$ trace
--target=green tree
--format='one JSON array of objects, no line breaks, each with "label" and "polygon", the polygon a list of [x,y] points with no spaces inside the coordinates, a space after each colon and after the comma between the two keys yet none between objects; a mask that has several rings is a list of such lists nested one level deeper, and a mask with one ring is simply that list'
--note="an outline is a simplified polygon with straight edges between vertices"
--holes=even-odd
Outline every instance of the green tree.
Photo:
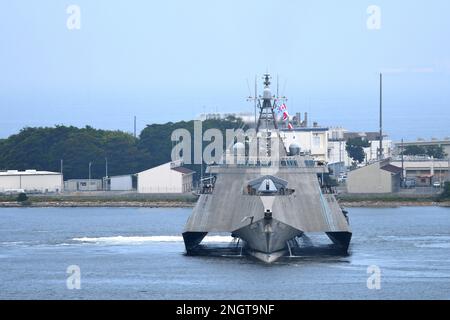
[{"label": "green tree", "polygon": [[426,155],[437,159],[441,159],[446,157],[446,154],[442,146],[434,145],[427,146],[413,145],[409,145],[404,148],[403,154],[406,155],[412,155],[416,156],[421,155]]},{"label": "green tree", "polygon": [[80,128],[63,126],[57,126],[53,128],[24,128],[17,134],[3,140],[0,144],[0,169],[15,169],[20,170],[31,169],[55,171],[60,171],[60,159],[64,160],[64,179],[89,177],[89,162],[93,161],[92,172],[92,178],[102,178],[105,174],[105,158],[108,158],[109,175],[116,175],[135,172],[144,167],[145,155],[138,147],[138,140],[131,135],[120,131],[97,130],[91,127]]},{"label": "green tree", "polygon": [[27,201],[29,199],[27,195],[24,193],[20,193],[17,198],[17,202],[22,202],[22,203]]},{"label": "green tree", "polygon": [[[54,171],[59,171],[61,158],[64,162],[64,179],[87,178],[89,174],[89,162],[92,162],[91,173],[92,178],[100,178],[105,176],[105,162],[108,158],[108,176],[135,173],[170,161],[173,144],[171,140],[171,134],[175,129],[184,128],[190,132],[193,140],[194,121],[147,125],[138,138],[134,138],[131,134],[120,131],[100,130],[87,126],[83,128],[78,128],[71,126],[58,126],[52,127],[24,128],[18,133],[0,141],[0,170],[13,169],[21,170],[30,169]],[[202,123],[203,131],[212,128],[217,128],[223,132],[227,129],[246,128],[239,118],[230,117],[226,120],[207,120]],[[191,169],[200,172],[200,165],[190,165]]]},{"label": "green tree", "polygon": [[431,157],[431,156],[436,159],[442,159],[446,157],[447,155],[444,151],[443,147],[442,146],[434,145],[429,145],[431,146],[426,146],[426,154]]},{"label": "green tree", "polygon": [[445,182],[444,187],[444,189],[442,193],[439,197],[440,200],[450,200],[450,182]]},{"label": "green tree", "polygon": [[361,163],[364,161],[365,157],[364,149],[362,148],[368,147],[370,146],[369,142],[364,139],[360,137],[355,137],[357,138],[351,138],[347,140],[346,145],[346,150],[351,158],[356,162]]},{"label": "green tree", "polygon": [[[141,133],[139,139],[139,148],[144,154],[148,156],[147,168],[163,164],[171,160],[171,152],[174,144],[171,140],[171,135],[174,130],[179,129],[185,129],[189,131],[191,136],[191,145],[194,146],[194,121],[182,121],[176,123],[156,124],[148,125]],[[202,128],[203,132],[213,128],[220,130],[223,134],[225,141],[225,131],[228,129],[232,129],[243,128],[245,131],[247,128],[240,118],[230,117],[224,120],[209,119],[202,122]],[[198,179],[201,170],[200,165],[193,165],[187,165],[185,166],[197,172],[195,178]],[[203,143],[203,147],[205,147],[207,143]],[[191,153],[191,159],[193,159],[193,153]]]}]

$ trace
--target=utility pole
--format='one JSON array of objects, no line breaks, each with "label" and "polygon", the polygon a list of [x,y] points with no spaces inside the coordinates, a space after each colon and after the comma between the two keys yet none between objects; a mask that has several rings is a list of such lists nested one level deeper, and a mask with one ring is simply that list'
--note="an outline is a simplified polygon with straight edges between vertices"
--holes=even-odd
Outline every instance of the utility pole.
[{"label": "utility pole", "polygon": [[88,186],[88,191],[92,191],[90,190],[91,188],[91,168],[92,162],[89,162],[89,171]]},{"label": "utility pole", "polygon": [[401,167],[402,171],[401,178],[402,187],[406,186],[405,185],[405,181],[404,168],[404,140],[402,137],[401,144]]},{"label": "utility pole", "polygon": [[134,116],[134,138],[138,137],[137,136],[136,123],[136,116]]},{"label": "utility pole", "polygon": [[447,180],[450,184],[450,154],[447,160],[448,164],[447,169]]},{"label": "utility pole", "polygon": [[383,129],[382,124],[383,126],[382,107],[382,88],[383,84],[382,79],[383,81],[382,74],[381,72],[380,74],[380,98],[379,121],[380,132],[379,143],[379,160],[382,160],[383,158]]},{"label": "utility pole", "polygon": [[255,86],[254,91],[255,89],[254,96],[254,108],[255,124],[255,129],[257,125],[257,101],[258,97],[257,96],[257,75],[255,75]]},{"label": "utility pole", "polygon": [[62,193],[64,186],[63,171],[63,159],[61,159],[60,162],[60,166],[61,182],[61,189],[60,189]]},{"label": "utility pole", "polygon": [[105,172],[104,187],[104,191],[107,191],[108,189],[108,159],[109,158],[105,157]]}]

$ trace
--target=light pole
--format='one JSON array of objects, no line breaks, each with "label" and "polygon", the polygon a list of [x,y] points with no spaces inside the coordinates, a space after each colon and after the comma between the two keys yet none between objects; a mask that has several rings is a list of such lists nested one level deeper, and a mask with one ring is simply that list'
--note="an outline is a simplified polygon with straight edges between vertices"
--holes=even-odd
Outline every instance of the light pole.
[{"label": "light pole", "polygon": [[104,186],[104,190],[107,191],[108,189],[108,159],[109,158],[105,157],[105,173]]},{"label": "light pole", "polygon": [[447,181],[450,182],[450,155],[447,160],[448,161],[447,172]]},{"label": "light pole", "polygon": [[60,166],[61,182],[61,192],[63,192],[64,186],[63,170],[63,159],[61,159],[60,162]]},{"label": "light pole", "polygon": [[89,171],[88,186],[88,191],[91,191],[91,170],[92,162],[89,162]]}]

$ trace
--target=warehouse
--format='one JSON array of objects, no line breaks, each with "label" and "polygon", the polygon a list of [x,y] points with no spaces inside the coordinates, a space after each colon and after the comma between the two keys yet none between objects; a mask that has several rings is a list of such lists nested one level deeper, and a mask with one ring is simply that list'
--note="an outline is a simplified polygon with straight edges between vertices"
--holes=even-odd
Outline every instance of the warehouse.
[{"label": "warehouse", "polygon": [[389,193],[398,192],[400,188],[402,168],[389,164],[388,159],[383,161],[379,161],[352,171],[348,172],[347,187],[348,193],[373,194],[371,193]]},{"label": "warehouse", "polygon": [[193,187],[193,175],[195,172],[187,168],[179,166],[176,166],[170,162],[144,171],[137,174],[138,193],[184,193],[191,192]]},{"label": "warehouse", "polygon": [[0,171],[0,192],[3,193],[23,191],[27,193],[48,193],[61,192],[62,188],[63,178],[61,174],[56,172],[29,170],[24,171],[12,170],[8,170],[6,171]]},{"label": "warehouse", "polygon": [[107,179],[108,181],[108,190],[111,191],[131,191],[136,189],[136,176],[131,174],[129,175],[112,176]]},{"label": "warehouse", "polygon": [[400,157],[392,161],[392,164],[404,168],[404,177],[408,180],[415,180],[415,186],[431,186],[435,182],[439,182],[450,181],[450,159],[433,159],[429,157],[411,156],[404,156],[403,162]]}]

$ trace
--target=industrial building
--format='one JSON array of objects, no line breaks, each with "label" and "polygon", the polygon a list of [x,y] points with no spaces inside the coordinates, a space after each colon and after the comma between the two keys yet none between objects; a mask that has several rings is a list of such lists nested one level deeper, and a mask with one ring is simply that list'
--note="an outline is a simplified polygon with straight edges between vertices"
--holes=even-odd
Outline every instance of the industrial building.
[{"label": "industrial building", "polygon": [[[380,142],[380,136],[379,132],[349,132],[342,128],[330,128],[328,132],[328,154],[327,158],[329,163],[344,162],[347,167],[351,166],[353,161],[349,156],[346,150],[346,144],[349,139],[360,137],[369,143],[369,147],[363,148],[365,155],[365,163],[367,164],[378,160],[378,153]],[[392,140],[388,139],[388,135],[383,135],[382,145],[383,151],[383,158],[386,159],[392,156],[393,153]]]},{"label": "industrial building", "polygon": [[348,171],[347,188],[347,192],[350,193],[369,194],[380,193],[391,193],[400,191],[402,169],[389,163],[389,160],[384,160],[382,161],[378,161],[368,165],[349,172]]},{"label": "industrial building", "polygon": [[411,156],[404,156],[403,160],[402,162],[401,157],[397,157],[390,163],[396,166],[403,168],[403,175],[405,179],[415,181],[415,186],[431,186],[435,182],[439,182],[450,181],[450,159],[433,159],[429,157]]},{"label": "industrial building", "polygon": [[193,175],[195,172],[187,168],[183,167],[171,162],[137,173],[137,189],[138,193],[184,193],[191,192],[193,188]]},{"label": "industrial building", "polygon": [[65,181],[64,182],[64,190],[69,192],[86,191],[99,191],[103,190],[103,187],[102,180],[98,179],[73,179]]},{"label": "industrial building", "polygon": [[112,176],[107,178],[106,180],[107,186],[108,184],[107,190],[112,191],[131,191],[136,190],[137,186],[137,179],[136,175],[129,174],[129,175]]},{"label": "industrial building", "polygon": [[23,191],[27,193],[47,193],[62,192],[63,178],[61,173],[45,171],[29,170],[24,171],[12,170],[8,170],[6,171],[0,171],[0,192],[2,193]]},{"label": "industrial building", "polygon": [[246,113],[242,112],[234,113],[221,113],[218,112],[214,113],[203,113],[198,116],[199,121],[212,120],[224,120],[228,118],[229,117],[240,118],[244,123],[249,124],[253,124],[255,121],[255,114],[253,113]]},{"label": "industrial building", "polygon": [[447,137],[443,139],[438,139],[434,138],[430,140],[428,140],[420,139],[416,141],[404,142],[397,142],[393,145],[395,145],[395,154],[397,155],[401,153],[402,148],[405,148],[409,146],[421,146],[419,147],[437,146],[442,147],[445,153],[450,156],[450,137]]}]

